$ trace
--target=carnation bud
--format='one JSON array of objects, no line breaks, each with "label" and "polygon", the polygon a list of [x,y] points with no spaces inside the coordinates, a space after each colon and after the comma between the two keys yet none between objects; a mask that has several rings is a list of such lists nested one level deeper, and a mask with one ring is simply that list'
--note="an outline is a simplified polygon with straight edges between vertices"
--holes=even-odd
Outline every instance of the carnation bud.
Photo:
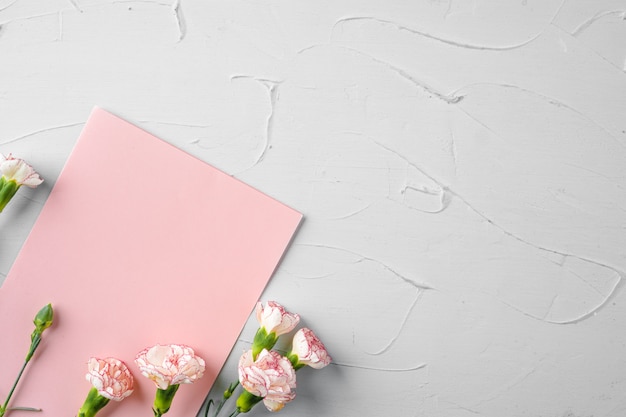
[{"label": "carnation bud", "polygon": [[33,321],[36,327],[35,331],[41,334],[45,330],[51,326],[53,322],[53,309],[50,303],[49,303],[40,310],[35,317]]}]

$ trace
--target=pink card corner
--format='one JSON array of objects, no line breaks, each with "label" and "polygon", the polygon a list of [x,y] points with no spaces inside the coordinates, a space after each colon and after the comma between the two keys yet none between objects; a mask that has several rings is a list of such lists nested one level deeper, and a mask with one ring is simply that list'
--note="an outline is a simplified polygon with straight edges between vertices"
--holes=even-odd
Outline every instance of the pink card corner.
[{"label": "pink card corner", "polygon": [[[129,364],[138,384],[137,392],[120,404],[112,406],[116,416],[149,415],[155,388],[151,382],[141,376],[133,362],[135,353],[155,343],[182,343],[192,347],[207,360],[207,376],[193,385],[181,387],[169,416],[176,417],[195,415],[236,340],[254,305],[283,255],[302,219],[300,213],[102,109],[95,107],[72,154],[0,291],[0,333],[15,343],[5,344],[6,355],[0,355],[0,366],[9,371],[17,369],[28,345],[32,316],[45,302],[53,302],[58,320],[48,332],[12,402],[16,405],[43,407],[42,417],[66,415],[76,412],[90,387],[84,378],[86,360],[91,356],[115,356]],[[0,383],[0,392],[7,390],[11,382],[4,378]]]}]

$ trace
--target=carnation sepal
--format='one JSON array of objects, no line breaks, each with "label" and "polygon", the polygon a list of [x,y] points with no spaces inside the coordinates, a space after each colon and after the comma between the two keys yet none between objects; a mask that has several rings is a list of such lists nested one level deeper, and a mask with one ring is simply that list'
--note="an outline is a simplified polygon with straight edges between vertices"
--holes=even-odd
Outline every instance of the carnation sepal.
[{"label": "carnation sepal", "polygon": [[154,417],[159,417],[168,412],[170,408],[175,395],[177,391],[181,384],[174,384],[165,389],[158,388],[156,394],[153,406]]},{"label": "carnation sepal", "polygon": [[14,179],[9,180],[2,176],[0,179],[0,212],[4,211],[3,210],[17,192],[20,186]]},{"label": "carnation sepal", "polygon": [[34,318],[33,322],[35,326],[35,332],[41,334],[45,330],[51,326],[53,322],[54,314],[53,309],[50,303],[45,306],[41,308]]},{"label": "carnation sepal", "polygon": [[253,359],[257,358],[259,353],[264,349],[269,350],[275,345],[278,340],[278,336],[274,332],[268,333],[264,327],[260,327],[257,331],[253,340],[252,349]]},{"label": "carnation sepal", "polygon": [[91,388],[83,405],[78,412],[78,417],[93,417],[103,408],[108,404],[110,400],[100,395],[95,387]]},{"label": "carnation sepal", "polygon": [[251,393],[244,389],[237,399],[236,405],[238,413],[246,413],[250,411],[255,405],[263,400],[263,398],[255,395]]},{"label": "carnation sepal", "polygon": [[302,363],[299,362],[299,356],[294,353],[288,353],[286,357],[288,358],[292,365],[295,371],[296,371],[306,366],[306,364]]}]

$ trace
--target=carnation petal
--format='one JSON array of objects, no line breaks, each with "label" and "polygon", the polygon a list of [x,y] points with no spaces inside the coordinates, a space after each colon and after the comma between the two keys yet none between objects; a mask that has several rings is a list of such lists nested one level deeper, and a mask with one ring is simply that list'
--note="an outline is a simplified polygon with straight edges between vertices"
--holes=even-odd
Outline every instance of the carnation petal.
[{"label": "carnation petal", "polygon": [[324,345],[311,329],[303,328],[296,332],[293,339],[293,353],[298,356],[298,362],[302,364],[307,365],[315,369],[320,369],[331,363],[332,359],[328,353]]},{"label": "carnation petal", "polygon": [[267,399],[264,399],[263,402],[267,409],[272,412],[276,412],[282,410],[283,407],[284,409],[285,403],[271,400]]},{"label": "carnation petal", "polygon": [[265,307],[260,303],[257,303],[256,310],[257,319],[261,327],[265,328],[268,334],[273,332],[278,336],[289,332],[295,328],[300,319],[299,315],[297,314],[287,312],[282,305],[274,301],[268,301]]},{"label": "carnation petal", "polygon": [[88,370],[86,378],[98,392],[102,396],[110,400],[119,401],[131,395],[134,389],[134,380],[127,366],[121,361],[115,358],[108,358],[102,359],[94,358],[90,358],[88,362]]},{"label": "carnation petal", "polygon": [[22,159],[16,158],[11,155],[7,157],[0,155],[0,174],[8,180],[12,180],[21,185],[25,185],[32,188],[36,187],[43,182],[36,171]]},{"label": "carnation petal", "polygon": [[165,390],[171,385],[184,384],[191,384],[203,376],[205,369],[205,361],[200,357],[196,355],[192,348],[182,345],[171,344],[169,345],[156,345],[145,349],[138,353],[135,359],[135,362],[144,376],[153,381],[158,388]]}]

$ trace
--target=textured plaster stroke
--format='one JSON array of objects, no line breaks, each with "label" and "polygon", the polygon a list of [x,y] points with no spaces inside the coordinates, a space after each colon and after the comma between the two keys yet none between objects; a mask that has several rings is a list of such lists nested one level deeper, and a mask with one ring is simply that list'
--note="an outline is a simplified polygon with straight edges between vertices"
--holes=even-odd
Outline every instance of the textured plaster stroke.
[{"label": "textured plaster stroke", "polygon": [[405,368],[381,368],[365,366],[352,364],[344,363],[334,361],[330,364],[332,365],[341,367],[354,368],[368,370],[386,372],[410,372],[420,370],[426,368],[427,364],[423,363]]},{"label": "textured plaster stroke", "polygon": [[573,37],[577,37],[591,26],[596,22],[601,19],[608,16],[615,16],[613,15],[621,16],[622,20],[626,20],[626,10],[614,10],[610,11],[606,11],[598,13],[589,19],[578,26],[571,34]]},{"label": "textured plaster stroke", "polygon": [[402,282],[407,284],[413,288],[416,292],[415,296],[401,320],[398,327],[386,342],[382,348],[375,352],[362,351],[363,353],[374,356],[382,355],[391,349],[396,343],[405,330],[409,319],[422,294],[426,290],[434,289],[427,285],[418,283],[414,280],[401,274],[387,264],[373,258],[365,256],[354,251],[344,248],[321,244],[301,243],[296,244],[296,246],[327,249],[346,253],[355,257],[357,259],[350,261],[354,265],[365,262],[371,262],[379,266],[384,270],[390,273]]},{"label": "textured plaster stroke", "polygon": [[[463,96],[459,96],[451,94],[444,94],[438,91],[424,82],[417,79],[412,76],[406,71],[387,62],[353,48],[342,46],[334,46],[336,47],[350,52],[370,60],[385,67],[411,83],[418,88],[439,99],[450,104],[455,104],[459,102],[463,99]],[[322,47],[327,47],[330,45],[321,44],[319,45],[313,45],[298,51],[298,55],[304,53],[310,50]]]},{"label": "textured plaster stroke", "polygon": [[[589,288],[599,295],[600,297],[604,297],[607,296],[588,280],[586,279],[581,275],[577,273],[573,270],[563,265],[563,269],[564,268],[577,278]],[[546,316],[548,316],[553,306],[558,298],[558,294],[557,294],[552,301],[551,305],[546,314]]]},{"label": "textured plaster stroke", "polygon": [[367,203],[365,206],[347,214],[337,217],[335,217],[327,218],[327,220],[344,220],[351,217],[355,216],[368,209],[371,205],[371,203]]},{"label": "textured plaster stroke", "polygon": [[[586,171],[597,176],[605,179],[610,181],[614,181],[618,178],[614,177],[610,177],[602,173],[584,166],[578,164],[570,163],[564,163],[564,164],[577,169]],[[624,190],[626,188],[620,184],[616,184],[617,188]],[[626,209],[619,207],[621,210],[626,212]]]},{"label": "textured plaster stroke", "polygon": [[[546,28],[552,24],[558,16],[567,0],[563,0],[561,4],[547,24],[544,29],[522,42],[517,44],[493,47],[494,46],[472,44],[459,42],[444,38],[435,36],[429,33],[425,32],[402,25],[393,21],[378,18],[371,16],[355,16],[343,18],[338,20],[333,24],[329,37],[332,44],[333,35],[337,26],[352,21],[371,21],[376,22],[394,27],[398,30],[446,44],[451,46],[468,49],[491,51],[508,51],[524,47],[537,39],[542,35]],[[444,16],[444,20],[448,17],[452,6],[452,0],[448,0],[448,7]]]},{"label": "textured plaster stroke", "polygon": [[[373,144],[398,157],[406,162],[410,166],[416,170],[435,183],[442,191],[443,199],[447,201],[446,195],[449,190],[449,187],[443,183],[417,164],[411,161],[405,156],[396,151],[373,139],[371,139]],[[448,205],[446,203],[445,209]]]},{"label": "textured plaster stroke", "polygon": [[181,4],[181,0],[175,0],[171,7],[174,15],[177,27],[179,33],[179,37],[178,42],[182,41],[186,34],[186,23],[182,11]]},{"label": "textured plaster stroke", "polygon": [[[623,402],[618,404],[607,412],[606,415],[609,416],[622,416],[626,414],[626,406]],[[619,413],[616,411],[620,411]]]},{"label": "textured plaster stroke", "polygon": [[0,22],[0,27],[13,22],[20,21],[29,20],[46,17],[57,15],[58,15],[58,11],[53,11],[55,12],[50,12],[38,14],[15,18]]},{"label": "textured plaster stroke", "polygon": [[0,143],[0,145],[4,145],[22,140],[39,134],[56,130],[68,128],[83,125],[85,124],[84,120],[83,122],[79,122],[62,125],[55,126],[42,129],[33,132],[14,138],[8,140]]},{"label": "textured plaster stroke", "polygon": [[452,10],[453,0],[448,0],[447,8],[443,16],[443,19],[446,20],[447,20],[448,16],[450,15]]},{"label": "textured plaster stroke", "polygon": [[423,283],[419,283],[401,274],[394,269],[390,266],[385,263],[373,258],[362,255],[344,248],[335,247],[327,245],[312,245],[315,246],[322,247],[330,249],[341,250],[352,254],[360,257],[357,263],[368,261],[373,262],[381,266],[395,276],[410,285],[420,290],[435,290],[435,288],[427,284]]},{"label": "textured plaster stroke", "polygon": [[[523,244],[552,255],[559,255],[565,258],[571,258],[603,268],[607,269],[615,273],[618,277],[617,281],[603,301],[586,312],[569,320],[559,321],[548,320],[545,318],[549,315],[551,310],[549,310],[545,317],[539,317],[531,314],[500,299],[497,299],[505,305],[533,319],[552,324],[558,324],[562,325],[569,324],[575,324],[585,320],[593,316],[598,312],[612,300],[623,285],[626,274],[622,271],[605,263],[581,256],[567,253],[539,245],[524,239],[514,234],[495,222],[475,207],[466,199],[448,188],[449,192],[465,204],[476,214],[482,218],[489,224],[499,230],[505,235]],[[553,299],[553,306],[556,299]]]},{"label": "textured plaster stroke", "polygon": [[63,21],[63,10],[60,10],[58,13],[58,20],[59,28],[57,41],[63,41],[64,26]]},{"label": "textured plaster stroke", "polygon": [[159,6],[169,7],[173,15],[177,30],[178,36],[177,43],[181,42],[186,36],[187,28],[186,21],[184,17],[181,5],[181,0],[174,0],[173,3],[167,3],[158,1],[142,0],[117,0],[110,3],[111,4],[138,3],[144,3],[151,4]]},{"label": "textured plaster stroke", "polygon": [[[626,146],[624,142],[596,121],[592,119],[584,113],[557,99],[543,94],[536,91],[527,89],[513,84],[497,83],[472,83],[459,88],[452,93],[454,95],[459,95],[463,90],[467,90],[473,87],[489,86],[494,87],[500,87],[508,89],[513,89],[533,95],[545,101],[554,106],[566,109],[574,113],[581,118],[591,123],[603,131],[617,143],[622,146]],[[459,106],[460,110],[469,117],[478,123],[494,135],[499,137],[501,136],[483,122],[472,115],[461,106]]]},{"label": "textured plaster stroke", "polygon": [[488,394],[487,394],[486,398],[480,400],[473,406],[479,406],[483,404],[494,400],[501,396],[504,393],[518,386],[524,382],[528,378],[536,372],[537,368],[535,366],[529,370],[523,372],[519,375],[515,377],[507,384],[505,384],[494,391]]},{"label": "textured plaster stroke", "polygon": [[[578,45],[589,50],[590,51],[599,58],[622,73],[626,70],[626,68],[623,68],[620,67],[602,55],[597,51],[589,46],[585,43],[579,41],[577,37],[574,37],[571,33],[560,27],[555,24],[554,27],[559,30],[564,34],[571,37],[576,40]],[[626,67],[626,62],[624,66]]]},{"label": "textured plaster stroke", "polygon": [[329,273],[320,275],[312,276],[304,276],[300,274],[297,274],[284,267],[281,267],[282,272],[283,271],[287,274],[298,279],[307,280],[320,280],[328,278],[334,275],[333,273]]},{"label": "textured plaster stroke", "polygon": [[[439,191],[435,192],[425,189],[407,185],[402,189],[403,200],[402,198],[403,203],[408,209],[418,211],[422,213],[431,214],[438,214],[442,212],[447,209],[450,203],[450,199],[448,198],[447,194],[443,188],[440,188]],[[412,191],[428,195],[437,196],[439,197],[439,208],[434,210],[429,210],[421,208],[416,207],[406,202],[406,196],[408,195],[408,191]],[[386,198],[391,201],[396,201],[391,198]]]},{"label": "textured plaster stroke", "polygon": [[271,138],[272,136],[275,108],[278,98],[278,88],[282,81],[272,80],[246,75],[237,75],[231,76],[231,80],[244,79],[249,79],[260,83],[267,89],[269,98],[270,111],[266,119],[265,143],[261,152],[251,167],[255,166],[263,160],[266,154],[271,147]]},{"label": "textured plaster stroke", "polygon": [[14,1],[8,4],[1,8],[0,7],[0,11],[6,10],[7,9],[14,5],[19,0],[14,0]]},{"label": "textured plaster stroke", "polygon": [[[92,5],[89,7],[103,7],[114,4],[139,3],[144,3],[153,5],[170,7],[175,15],[176,23],[179,34],[179,42],[184,38],[186,31],[186,26],[180,6],[180,0],[175,0],[174,4],[166,3],[157,1],[143,0],[114,0],[107,4]],[[56,15],[61,16],[63,9],[57,11],[30,15],[11,19],[4,21],[0,21],[0,28],[4,25],[16,21],[28,20]],[[74,0],[68,0],[72,7],[72,8],[81,13],[85,10]],[[0,9],[1,11],[11,6],[17,2],[17,0],[10,4],[3,9]]]},{"label": "textured plaster stroke", "polygon": [[[408,183],[410,176],[407,171],[403,187],[400,190],[402,204],[408,209],[427,214],[438,214],[445,210],[448,206],[450,201],[442,188],[437,184],[437,190],[430,189],[425,186],[419,187]],[[406,198],[412,194],[416,195],[429,196],[434,196],[438,197],[438,208],[422,208],[410,203]],[[370,207],[372,203],[368,203],[357,210],[342,216],[326,218],[328,220],[337,220],[349,218],[360,213]],[[347,131],[343,134],[362,137],[373,143],[375,141],[374,138],[364,133],[352,131]],[[387,194],[385,198],[390,201],[396,202],[399,200],[392,198],[391,179],[390,169],[388,165],[388,178],[389,178]],[[340,183],[339,179],[331,182]]]},{"label": "textured plaster stroke", "polygon": [[82,13],[83,11],[78,4],[76,0],[68,0],[69,2],[75,10],[80,12]]},{"label": "textured plaster stroke", "polygon": [[391,63],[381,60],[372,56],[351,48],[344,48],[358,54],[386,67],[393,72],[394,72],[404,79],[409,81],[414,85],[422,89],[431,95],[450,104],[455,104],[460,102],[463,98],[463,96],[451,94],[444,94],[437,91],[427,84],[415,78],[404,70],[391,64]]},{"label": "textured plaster stroke", "polygon": [[351,254],[359,258],[355,263],[361,263],[359,262],[369,261],[377,264],[404,282],[419,290],[435,290],[435,288],[425,283],[420,283],[401,274],[383,262],[378,260],[358,253],[348,249],[329,245],[306,243],[298,243],[297,246],[306,246],[311,247],[328,249],[340,251]]},{"label": "textured plaster stroke", "polygon": [[110,3],[111,4],[117,4],[138,3],[143,3],[169,7],[173,8],[174,5],[172,3],[168,3],[154,0],[115,0]]},{"label": "textured plaster stroke", "polygon": [[166,125],[172,126],[176,126],[192,128],[208,128],[213,126],[209,124],[196,124],[177,122],[160,121],[150,120],[139,120],[138,122],[142,123]]},{"label": "textured plaster stroke", "polygon": [[548,320],[544,317],[538,317],[508,303],[498,298],[501,303],[533,319],[552,324],[575,324],[585,320],[593,316],[611,301],[623,285],[626,274],[622,271],[605,263],[595,260],[545,247],[526,240],[516,235],[494,221],[475,207],[465,198],[429,174],[422,168],[410,160],[405,156],[390,148],[376,141],[374,143],[389,152],[404,160],[409,164],[435,182],[453,197],[463,202],[466,206],[490,225],[497,229],[505,235],[525,245],[546,253],[553,255],[558,255],[566,259],[571,258],[609,270],[615,273],[618,277],[618,279],[611,289],[608,295],[606,295],[603,301],[586,312],[569,320],[560,321]]},{"label": "textured plaster stroke", "polygon": [[400,327],[394,336],[390,339],[386,345],[379,350],[375,352],[365,352],[374,356],[380,355],[386,353],[395,343],[398,339],[405,328],[410,317],[412,312],[417,304],[423,293],[423,291],[419,290],[418,291],[415,298],[409,307],[400,325]]},{"label": "textured plaster stroke", "polygon": [[447,404],[449,404],[453,407],[447,407],[449,408],[466,411],[472,414],[474,414],[478,416],[482,416],[484,415],[480,412],[470,408],[448,400],[440,400],[441,402]]},{"label": "textured plaster stroke", "polygon": [[[20,17],[15,18],[4,21],[0,21],[0,27],[6,24],[18,21],[30,20],[49,16],[58,15],[61,23],[62,23],[62,13],[65,11],[62,9],[57,11],[31,15]],[[113,1],[107,4],[93,5],[89,7],[104,7],[112,4],[135,3],[144,3],[151,4],[159,6],[171,6],[170,4],[152,1],[142,0],[116,0],[118,1]],[[75,0],[69,0],[72,6],[72,8],[81,13],[85,10],[79,6]],[[180,33],[181,23],[177,17],[177,23]],[[62,34],[62,27],[60,30]]]},{"label": "textured plaster stroke", "polygon": [[[546,321],[551,312],[554,307],[556,303],[559,298],[559,294],[555,294],[552,299],[550,303],[550,304],[546,310],[546,312],[542,318],[540,318],[544,321]],[[531,317],[533,316],[531,315],[530,315]]]},{"label": "textured plaster stroke", "polygon": [[[368,16],[357,16],[339,19],[332,27],[330,37],[331,44],[333,40],[333,35],[337,26],[341,24],[353,21],[371,21],[395,27],[398,30],[406,32],[440,42],[454,47],[477,50],[490,51],[509,51],[523,47],[529,44],[538,38],[544,33],[541,31],[530,38],[520,43],[514,45],[500,46],[495,47],[484,45],[479,45],[463,43],[435,36],[425,32],[410,28],[392,21]],[[551,20],[554,20],[554,16]]]},{"label": "textured plaster stroke", "polygon": [[453,174],[456,178],[457,172],[458,162],[458,158],[457,147],[454,133],[452,130],[451,125],[449,129],[450,131],[450,151],[453,163]]}]

